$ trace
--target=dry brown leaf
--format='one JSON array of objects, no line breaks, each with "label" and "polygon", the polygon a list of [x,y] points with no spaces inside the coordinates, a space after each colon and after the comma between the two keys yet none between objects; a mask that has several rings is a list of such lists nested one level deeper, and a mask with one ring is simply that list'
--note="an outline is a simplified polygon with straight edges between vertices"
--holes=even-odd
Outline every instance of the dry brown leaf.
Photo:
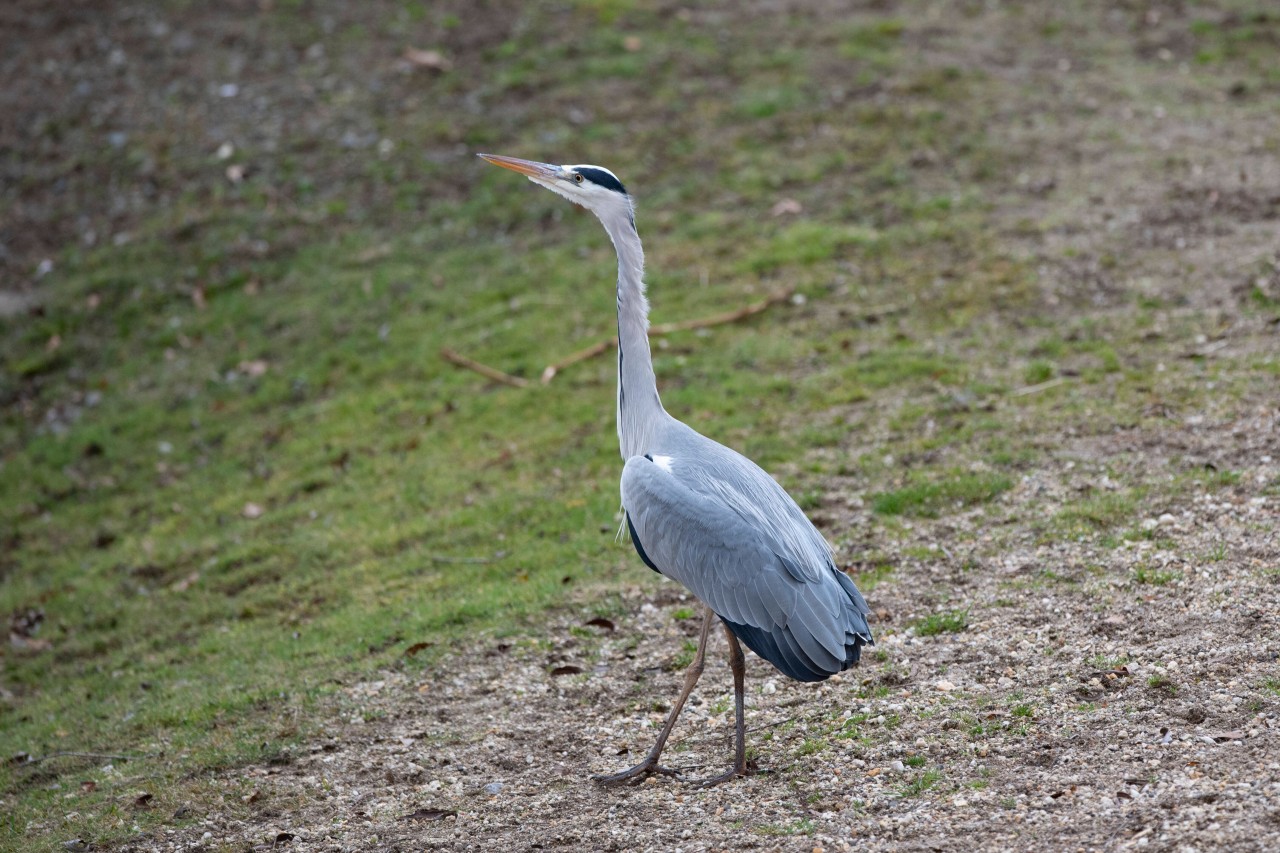
[{"label": "dry brown leaf", "polygon": [[452,69],[452,62],[443,55],[440,51],[431,49],[420,49],[411,47],[406,49],[403,55],[406,60],[416,67],[443,72]]},{"label": "dry brown leaf", "polygon": [[431,642],[418,642],[409,646],[404,652],[405,656],[412,657],[416,655],[419,652],[435,644]]},{"label": "dry brown leaf", "polygon": [[771,213],[774,217],[785,215],[797,215],[803,212],[803,207],[797,200],[789,198],[784,198],[775,203],[771,209]]}]

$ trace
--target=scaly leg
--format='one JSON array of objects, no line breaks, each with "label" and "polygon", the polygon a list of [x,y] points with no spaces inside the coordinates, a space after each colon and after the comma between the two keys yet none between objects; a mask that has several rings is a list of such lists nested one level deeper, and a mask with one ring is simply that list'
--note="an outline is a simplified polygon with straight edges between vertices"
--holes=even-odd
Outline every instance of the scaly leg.
[{"label": "scaly leg", "polygon": [[746,777],[749,772],[746,761],[745,750],[744,685],[745,675],[745,658],[738,640],[726,624],[725,629],[729,644],[729,661],[733,676],[735,693],[735,756],[734,765],[731,769],[720,775],[699,783],[699,787],[712,787],[738,777]]},{"label": "scaly leg", "polygon": [[598,775],[591,777],[601,785],[610,786],[626,783],[635,784],[655,773],[678,776],[677,772],[659,765],[658,760],[686,702],[704,669],[706,649],[711,623],[716,618],[710,607],[706,608],[695,658],[686,673],[684,687],[674,704],[659,734],[656,742],[642,762],[634,767],[612,775]]}]

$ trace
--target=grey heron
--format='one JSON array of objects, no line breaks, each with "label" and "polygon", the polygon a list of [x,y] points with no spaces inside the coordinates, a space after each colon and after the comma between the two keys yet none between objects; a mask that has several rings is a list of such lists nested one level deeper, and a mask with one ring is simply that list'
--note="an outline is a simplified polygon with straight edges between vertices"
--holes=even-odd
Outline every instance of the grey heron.
[{"label": "grey heron", "polygon": [[872,643],[867,604],[851,579],[835,565],[829,544],[784,489],[759,466],[738,453],[702,435],[665,412],[658,393],[648,338],[648,306],[643,278],[643,250],[635,223],[633,199],[613,172],[599,166],[550,164],[481,153],[484,160],[520,174],[596,214],[611,240],[618,258],[617,305],[618,343],[616,421],[622,459],[621,493],[624,521],[640,559],[652,570],[680,582],[705,605],[697,649],[683,686],[651,750],[642,762],[622,772],[594,778],[606,785],[640,781],[654,773],[679,774],[659,765],[660,755],[682,709],[703,670],[709,632],[716,616],[723,623],[728,642],[735,697],[735,755],[732,769],[703,783],[710,786],[749,774],[745,751],[743,644],[791,679],[818,682],[857,663],[863,646]]}]

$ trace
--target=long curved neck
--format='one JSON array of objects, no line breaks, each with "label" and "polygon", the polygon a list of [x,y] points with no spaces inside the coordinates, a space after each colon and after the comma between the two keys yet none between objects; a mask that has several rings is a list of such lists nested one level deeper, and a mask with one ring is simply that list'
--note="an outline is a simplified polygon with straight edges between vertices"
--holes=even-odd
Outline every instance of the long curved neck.
[{"label": "long curved neck", "polygon": [[630,211],[619,211],[616,215],[600,216],[617,252],[619,268],[617,291],[618,349],[617,428],[622,458],[627,459],[647,452],[655,430],[666,416],[658,394],[648,337],[648,307],[643,280],[643,249]]}]

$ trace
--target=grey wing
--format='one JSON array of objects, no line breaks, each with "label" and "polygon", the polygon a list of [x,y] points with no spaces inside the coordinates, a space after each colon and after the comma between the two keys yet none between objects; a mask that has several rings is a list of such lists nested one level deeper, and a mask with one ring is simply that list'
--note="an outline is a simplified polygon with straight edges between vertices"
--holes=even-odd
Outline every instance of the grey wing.
[{"label": "grey wing", "polygon": [[768,530],[750,522],[719,495],[691,489],[680,478],[644,457],[635,457],[627,461],[622,478],[623,505],[637,549],[650,566],[680,582],[708,605],[748,647],[794,679],[816,682],[847,668],[858,660],[862,646],[873,641],[866,618],[867,606],[850,579],[834,567],[825,553],[813,557],[820,565],[798,565]]}]

